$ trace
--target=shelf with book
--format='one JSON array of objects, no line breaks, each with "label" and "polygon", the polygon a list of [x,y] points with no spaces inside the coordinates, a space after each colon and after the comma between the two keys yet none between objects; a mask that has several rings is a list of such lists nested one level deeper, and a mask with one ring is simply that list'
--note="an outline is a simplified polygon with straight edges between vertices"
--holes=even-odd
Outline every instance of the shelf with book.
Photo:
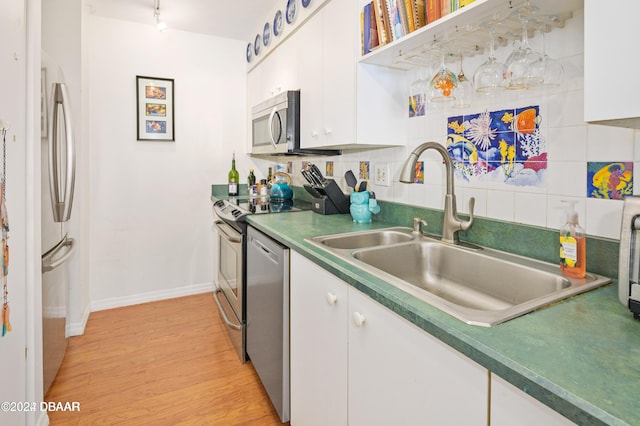
[{"label": "shelf with book", "polygon": [[[382,43],[365,54],[362,48],[359,62],[404,70],[412,69],[440,56],[443,53],[457,55],[461,53],[466,57],[483,54],[489,43],[489,26],[494,28],[498,43],[505,44],[509,41],[519,39],[522,27],[518,15],[518,10],[525,4],[525,0],[475,0],[469,4],[445,15],[401,37],[386,43]],[[564,26],[564,22],[571,17],[574,11],[584,7],[584,0],[567,0],[560,2],[553,0],[530,0],[530,4],[535,8],[538,22],[545,25],[545,31]],[[361,37],[363,44],[365,40],[363,14],[361,24],[363,31]],[[361,0],[362,11],[367,4],[377,3]],[[425,0],[427,8],[429,0]],[[384,2],[390,0],[378,0]]]}]

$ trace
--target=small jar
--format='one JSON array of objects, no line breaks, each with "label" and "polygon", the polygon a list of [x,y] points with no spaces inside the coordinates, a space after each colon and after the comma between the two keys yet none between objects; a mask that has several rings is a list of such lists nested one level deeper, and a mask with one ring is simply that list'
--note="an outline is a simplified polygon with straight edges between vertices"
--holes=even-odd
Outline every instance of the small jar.
[{"label": "small jar", "polygon": [[259,195],[263,197],[268,195],[268,188],[267,181],[266,179],[262,179],[260,182],[259,189]]}]

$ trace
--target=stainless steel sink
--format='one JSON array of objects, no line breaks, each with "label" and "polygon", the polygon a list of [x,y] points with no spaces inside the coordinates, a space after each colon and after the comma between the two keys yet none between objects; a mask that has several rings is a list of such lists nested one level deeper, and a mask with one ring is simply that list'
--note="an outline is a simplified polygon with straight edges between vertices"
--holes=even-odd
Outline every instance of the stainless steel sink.
[{"label": "stainless steel sink", "polygon": [[[379,230],[317,237],[310,241],[402,290],[469,324],[490,327],[561,300],[611,282],[608,278],[588,273],[586,279],[572,279],[562,276],[559,266],[487,248],[472,249],[411,233],[410,228],[387,228]],[[405,240],[397,235],[406,235]]]},{"label": "stainless steel sink", "polygon": [[331,235],[313,238],[313,241],[330,248],[337,249],[354,249],[393,244],[413,240],[416,236],[411,234],[411,228],[395,227],[377,230],[357,232],[345,234]]}]

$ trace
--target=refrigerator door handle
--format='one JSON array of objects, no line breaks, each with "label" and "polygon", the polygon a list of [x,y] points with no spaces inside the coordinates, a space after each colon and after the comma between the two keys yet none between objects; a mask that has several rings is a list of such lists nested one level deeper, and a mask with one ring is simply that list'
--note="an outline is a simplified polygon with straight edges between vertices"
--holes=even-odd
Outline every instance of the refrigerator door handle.
[{"label": "refrigerator door handle", "polygon": [[[51,271],[61,265],[68,260],[74,251],[74,243],[75,243],[73,238],[66,238],[52,250],[48,253],[43,256],[42,261],[42,271],[43,273]],[[62,256],[55,261],[52,259],[64,249],[68,250]]]},{"label": "refrigerator door handle", "polygon": [[[50,121],[49,138],[49,176],[50,188],[53,212],[55,222],[65,222],[69,220],[73,201],[75,173],[75,147],[73,137],[73,130],[68,91],[64,83],[54,83],[52,99],[52,116]],[[65,164],[66,165],[64,186],[61,186],[59,165],[59,159],[61,146],[58,137],[59,114],[61,114],[64,121],[65,147],[66,159]],[[64,190],[64,196],[60,193]]]}]

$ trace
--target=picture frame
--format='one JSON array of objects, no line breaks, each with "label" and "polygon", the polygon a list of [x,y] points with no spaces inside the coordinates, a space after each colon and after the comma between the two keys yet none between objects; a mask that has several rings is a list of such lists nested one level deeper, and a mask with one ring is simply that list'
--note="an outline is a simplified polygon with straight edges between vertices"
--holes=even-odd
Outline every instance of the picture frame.
[{"label": "picture frame", "polygon": [[136,76],[137,129],[137,141],[175,141],[174,84],[174,80],[172,79],[142,76]]}]

